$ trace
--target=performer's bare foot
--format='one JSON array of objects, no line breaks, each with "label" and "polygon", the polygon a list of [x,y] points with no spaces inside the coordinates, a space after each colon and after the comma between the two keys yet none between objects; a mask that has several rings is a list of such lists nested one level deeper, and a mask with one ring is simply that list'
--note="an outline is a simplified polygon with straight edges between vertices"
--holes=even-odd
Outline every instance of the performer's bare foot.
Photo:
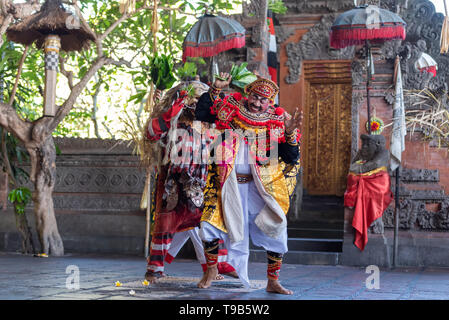
[{"label": "performer's bare foot", "polygon": [[266,290],[267,292],[274,293],[284,294],[288,295],[292,295],[293,293],[293,291],[287,289],[282,286],[278,280],[274,280],[268,279]]},{"label": "performer's bare foot", "polygon": [[147,271],[145,275],[145,279],[151,284],[153,284],[157,282],[157,279],[164,277],[166,277],[166,274],[162,272],[158,271],[160,272]]},{"label": "performer's bare foot", "polygon": [[215,279],[216,280],[223,280],[224,278],[225,277],[220,274],[218,274]]},{"label": "performer's bare foot", "polygon": [[239,278],[239,277],[236,271],[231,271],[233,272],[223,273],[223,275],[228,276],[234,278]]},{"label": "performer's bare foot", "polygon": [[218,276],[218,271],[217,266],[213,266],[215,267],[208,267],[206,271],[203,276],[203,277],[200,281],[197,286],[200,288],[209,288],[211,285],[212,281],[216,280],[217,274]]}]

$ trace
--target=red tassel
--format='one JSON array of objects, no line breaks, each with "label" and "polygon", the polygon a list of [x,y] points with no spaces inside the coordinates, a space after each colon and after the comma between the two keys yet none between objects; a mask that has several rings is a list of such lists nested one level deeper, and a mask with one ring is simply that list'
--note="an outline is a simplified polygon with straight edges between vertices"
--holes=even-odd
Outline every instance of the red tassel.
[{"label": "red tassel", "polygon": [[339,49],[347,47],[347,46],[364,44],[367,39],[374,42],[389,41],[387,40],[400,39],[405,40],[406,36],[405,28],[401,24],[396,26],[384,26],[380,28],[367,29],[365,28],[357,28],[357,26],[352,26],[354,27],[350,29],[346,29],[334,28],[331,32],[330,39],[330,43],[333,48]]},{"label": "red tassel", "polygon": [[245,35],[239,34],[232,34],[233,38],[217,41],[198,44],[192,43],[184,43],[184,49],[182,59],[184,63],[187,57],[209,57],[217,55],[221,52],[229,50],[235,48],[240,48],[245,46]]}]

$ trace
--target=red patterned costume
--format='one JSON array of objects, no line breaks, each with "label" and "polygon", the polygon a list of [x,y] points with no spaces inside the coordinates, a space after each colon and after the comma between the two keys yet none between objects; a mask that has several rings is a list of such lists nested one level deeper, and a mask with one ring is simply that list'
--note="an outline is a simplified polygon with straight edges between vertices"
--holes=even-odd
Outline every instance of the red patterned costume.
[{"label": "red patterned costume", "polygon": [[[196,80],[188,83],[184,83],[166,93],[165,109],[154,113],[147,125],[146,138],[157,147],[153,152],[159,156],[158,171],[152,210],[153,219],[151,247],[148,259],[147,274],[158,276],[163,275],[164,261],[170,263],[175,257],[167,253],[176,234],[186,231],[193,230],[199,225],[203,207],[203,193],[207,176],[207,148],[213,139],[206,125],[193,121],[193,113],[196,101],[185,89],[190,86],[190,91],[194,90],[197,96],[209,88]],[[220,272],[227,273],[235,270],[225,261],[227,253],[225,249],[221,254]],[[177,243],[183,245],[189,236],[193,241],[196,251],[202,251],[196,246],[201,246],[201,241],[195,241],[195,234],[183,233],[187,238],[177,239]],[[196,254],[205,269],[205,258]]]}]

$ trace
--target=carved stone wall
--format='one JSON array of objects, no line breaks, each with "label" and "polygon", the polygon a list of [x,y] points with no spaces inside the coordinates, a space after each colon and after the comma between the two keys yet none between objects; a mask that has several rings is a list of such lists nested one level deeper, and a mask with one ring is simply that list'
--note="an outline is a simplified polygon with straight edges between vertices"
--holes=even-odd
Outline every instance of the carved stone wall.
[{"label": "carved stone wall", "polygon": [[315,14],[320,13],[324,14],[325,13],[340,12],[352,9],[354,6],[354,0],[285,0],[283,1],[288,9],[288,14],[301,14],[308,13]]},{"label": "carved stone wall", "polygon": [[293,84],[299,81],[301,74],[303,60],[352,60],[354,56],[354,48],[350,47],[338,50],[331,48],[329,44],[329,31],[331,26],[337,15],[335,14],[329,14],[322,17],[321,22],[311,28],[302,38],[298,43],[288,43],[286,47],[286,51],[288,58],[287,65],[289,69],[289,76],[284,80],[289,84]]},{"label": "carved stone wall", "polygon": [[[56,217],[60,233],[63,240],[66,252],[118,253],[143,254],[145,234],[145,211],[140,209],[140,203],[145,181],[145,170],[140,167],[139,157],[132,154],[132,146],[128,147],[125,142],[108,140],[88,139],[58,139],[54,142],[62,152],[56,158],[57,174],[57,179],[53,196]],[[15,250],[14,244],[17,239],[16,248],[20,248],[12,207],[8,204],[7,212],[1,212],[3,217],[0,221],[0,250]],[[31,226],[34,231],[33,205],[30,204],[27,211]],[[33,186],[30,181],[22,180],[23,184],[33,190]],[[23,167],[28,171],[30,167]]]}]

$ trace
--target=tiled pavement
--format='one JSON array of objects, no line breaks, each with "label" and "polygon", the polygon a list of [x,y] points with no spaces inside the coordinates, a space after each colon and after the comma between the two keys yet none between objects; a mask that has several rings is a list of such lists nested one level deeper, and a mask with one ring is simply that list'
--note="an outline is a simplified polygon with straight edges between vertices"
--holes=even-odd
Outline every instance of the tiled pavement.
[{"label": "tiled pavement", "polygon": [[[230,278],[217,282],[209,289],[197,289],[196,284],[202,274],[200,266],[196,261],[177,259],[166,267],[167,278],[154,285],[146,286],[142,284],[146,263],[144,257],[126,256],[71,255],[63,257],[40,258],[15,254],[0,253],[0,300],[178,300],[354,300],[449,300],[449,269],[441,268],[410,268],[380,269],[379,289],[367,289],[367,278],[374,276],[361,267],[301,265],[284,264],[281,271],[281,281],[284,286],[294,291],[292,296],[265,293],[265,283],[266,263],[250,263],[249,274],[252,281],[252,289],[244,289],[238,280]],[[72,285],[75,274],[69,266],[74,266],[79,272],[79,289],[69,289],[66,284]],[[115,287],[115,281],[120,281],[123,286]]]}]

